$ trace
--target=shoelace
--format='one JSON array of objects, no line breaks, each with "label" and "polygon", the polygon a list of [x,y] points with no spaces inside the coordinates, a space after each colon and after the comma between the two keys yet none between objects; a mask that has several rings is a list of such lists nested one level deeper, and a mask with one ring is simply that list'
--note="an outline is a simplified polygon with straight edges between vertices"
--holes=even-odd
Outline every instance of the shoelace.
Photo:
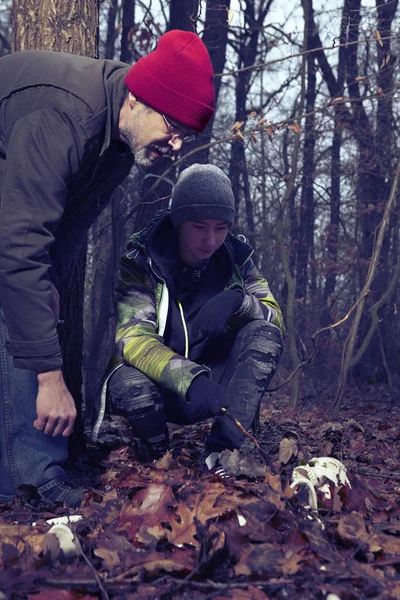
[{"label": "shoelace", "polygon": [[205,460],[205,464],[210,474],[214,474],[222,479],[231,479],[232,477],[228,474],[223,466],[219,462],[219,453],[215,452],[211,452]]},{"label": "shoelace", "polygon": [[210,470],[215,474],[223,479],[231,479],[231,476],[225,471],[224,467],[220,466],[217,466]]}]

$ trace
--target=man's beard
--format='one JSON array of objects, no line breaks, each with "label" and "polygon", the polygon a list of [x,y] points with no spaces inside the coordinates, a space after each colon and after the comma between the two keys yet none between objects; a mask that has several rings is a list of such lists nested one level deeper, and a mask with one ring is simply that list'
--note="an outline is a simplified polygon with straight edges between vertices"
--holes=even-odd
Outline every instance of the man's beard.
[{"label": "man's beard", "polygon": [[[139,149],[134,150],[131,146],[131,149],[135,158],[135,163],[141,166],[145,167],[149,167],[161,158],[167,157],[171,157],[172,152],[170,147],[153,143],[145,146]],[[152,154],[152,151],[156,151],[158,154],[156,155]]]},{"label": "man's beard", "polygon": [[167,157],[172,155],[172,149],[169,145],[155,142],[150,143],[144,146],[139,145],[130,131],[125,131],[124,140],[128,145],[135,158],[135,163],[141,166],[146,167],[150,166],[160,158]]}]

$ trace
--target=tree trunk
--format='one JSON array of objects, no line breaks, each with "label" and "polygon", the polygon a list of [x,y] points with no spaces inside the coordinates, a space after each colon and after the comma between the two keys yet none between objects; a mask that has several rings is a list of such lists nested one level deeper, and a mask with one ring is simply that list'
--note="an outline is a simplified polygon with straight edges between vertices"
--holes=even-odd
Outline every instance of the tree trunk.
[{"label": "tree trunk", "polygon": [[[122,15],[121,49],[120,60],[129,64],[134,62],[134,48],[132,40],[135,23],[135,0],[123,0]],[[139,55],[135,58],[139,58]]]},{"label": "tree trunk", "polygon": [[[98,0],[14,0],[12,19],[12,51],[18,51],[35,49],[66,52],[94,57],[98,57]],[[73,435],[69,439],[70,455],[75,458],[83,448],[82,403],[82,366],[84,282],[86,258],[86,243],[84,243],[73,263],[67,279],[62,285],[60,292],[61,318],[66,322],[61,326],[59,334],[64,363],[63,370],[66,383],[75,401],[78,416]]]},{"label": "tree trunk", "polygon": [[[393,179],[393,157],[397,155],[393,141],[393,118],[392,113],[394,60],[390,49],[391,39],[385,39],[391,36],[392,22],[398,6],[398,0],[389,0],[377,3],[377,20],[380,37],[377,41],[377,65],[379,97],[376,122],[373,122],[373,113],[367,114],[363,104],[359,76],[358,59],[358,47],[361,4],[360,0],[349,0],[344,3],[342,25],[340,42],[352,43],[345,48],[346,80],[351,104],[349,108],[342,102],[335,103],[335,117],[343,128],[348,128],[357,143],[359,154],[357,174],[357,192],[359,220],[361,224],[360,263],[360,289],[365,278],[373,251],[377,229],[382,219],[382,215]],[[357,367],[358,376],[372,380],[376,366],[380,364],[381,353],[379,340],[377,336],[370,341],[370,347]],[[322,73],[332,98],[345,96],[340,78],[336,78],[323,50],[318,50],[316,54]],[[371,302],[376,302],[377,298],[388,286],[388,273],[391,267],[384,264],[388,262],[386,246],[388,242],[385,238],[377,277],[373,281]],[[369,329],[369,318],[364,314],[358,329],[359,336],[358,347],[362,342]],[[319,48],[323,46],[318,33],[314,39],[314,48]],[[385,354],[390,357],[396,355],[396,350],[385,348]]]},{"label": "tree trunk", "polygon": [[[298,301],[298,306],[304,306],[300,321],[302,325],[299,331],[304,333],[306,327],[305,308],[307,302],[309,261],[313,253],[314,239],[314,172],[315,166],[314,162],[315,142],[315,113],[316,87],[316,72],[315,59],[312,54],[308,54],[306,61],[307,69],[306,112],[307,116],[305,121],[303,155],[303,169],[301,185],[301,193],[299,219],[296,284],[296,297]],[[312,26],[312,18],[313,10],[310,0],[305,0],[304,18],[308,19],[307,32],[307,48],[311,47],[314,33]]]},{"label": "tree trunk", "polygon": [[[360,204],[362,231],[362,239],[360,255],[360,280],[365,280],[376,241],[376,233],[381,222],[392,179],[392,158],[395,154],[393,140],[393,116],[392,112],[393,72],[394,60],[390,51],[390,39],[377,43],[378,85],[381,89],[379,98],[376,123],[366,114],[358,80],[359,72],[357,58],[357,44],[347,47],[346,78],[350,96],[358,102],[352,102],[354,121],[354,126],[357,130],[357,137],[359,153],[357,194]],[[362,379],[372,380],[385,375],[380,358],[381,354],[379,336],[375,335],[372,339],[362,361],[355,368],[355,374]],[[377,275],[374,279],[370,303],[376,302],[389,283],[387,237],[383,242],[382,254]],[[390,35],[392,22],[398,2],[382,2],[377,9],[380,38]],[[358,41],[361,16],[361,0],[351,0],[348,29],[348,42]],[[370,317],[364,314],[361,319],[358,335],[358,345],[361,345],[370,327]],[[386,354],[392,353],[387,349]]]},{"label": "tree trunk", "polygon": [[115,47],[115,42],[117,33],[116,30],[116,21],[118,4],[118,0],[109,0],[109,6],[107,24],[107,32],[105,50],[105,55],[104,53],[106,59],[114,59]]},{"label": "tree trunk", "polygon": [[[255,3],[251,1],[246,2],[244,14],[245,26],[243,35],[239,41],[237,52],[238,58],[237,67],[240,71],[236,76],[236,108],[235,121],[246,123],[248,114],[246,104],[251,82],[251,70],[242,70],[256,63],[260,35],[263,29],[265,17],[268,13],[272,0],[267,0],[257,4],[258,12],[256,16]],[[248,181],[246,158],[244,143],[241,139],[232,144],[229,169],[229,173],[235,198],[235,206],[238,214],[241,198],[244,197],[248,234],[250,242],[255,248],[256,244],[252,203]]]},{"label": "tree trunk", "polygon": [[98,57],[98,20],[99,16],[98,7],[98,0],[13,0],[12,25],[12,52],[19,51],[37,49],[66,52],[94,57]]},{"label": "tree trunk", "polygon": [[[135,227],[137,231],[148,225],[155,213],[159,210],[168,206],[169,201],[172,190],[172,185],[175,180],[175,170],[171,169],[168,178],[164,178],[152,191],[151,188],[161,174],[172,165],[170,159],[162,159],[146,169],[141,188],[141,202],[137,211]],[[198,0],[191,0],[188,2],[185,0],[174,0],[170,5],[170,17],[168,30],[179,28],[180,30],[194,31],[195,27],[195,21],[193,21],[198,12],[199,6]]]},{"label": "tree trunk", "polygon": [[176,29],[196,32],[196,26],[199,9],[199,4],[198,0],[170,0],[170,16],[169,23],[167,31]]},{"label": "tree trunk", "polygon": [[[204,28],[202,39],[208,50],[213,67],[214,73],[215,107],[218,108],[219,93],[221,85],[222,79],[220,75],[224,70],[226,59],[226,51],[229,26],[227,20],[228,13],[230,6],[230,0],[209,0],[207,4]],[[188,148],[192,150],[209,144],[211,140],[213,131],[213,119],[211,119],[204,132],[197,136]],[[206,147],[191,155],[184,163],[184,167],[196,163],[205,163],[209,162],[209,148]]]}]

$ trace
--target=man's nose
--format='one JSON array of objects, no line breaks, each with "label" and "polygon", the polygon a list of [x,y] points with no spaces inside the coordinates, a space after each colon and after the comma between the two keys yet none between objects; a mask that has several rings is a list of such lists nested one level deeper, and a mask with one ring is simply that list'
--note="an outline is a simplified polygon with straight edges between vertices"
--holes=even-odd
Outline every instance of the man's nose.
[{"label": "man's nose", "polygon": [[168,143],[176,153],[178,151],[181,149],[182,145],[182,139],[178,136],[173,135],[169,141],[168,142]]}]

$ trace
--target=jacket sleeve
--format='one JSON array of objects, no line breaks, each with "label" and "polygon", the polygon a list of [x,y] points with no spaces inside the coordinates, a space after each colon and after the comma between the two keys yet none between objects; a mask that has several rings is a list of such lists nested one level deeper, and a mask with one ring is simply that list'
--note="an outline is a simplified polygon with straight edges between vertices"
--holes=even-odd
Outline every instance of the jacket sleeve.
[{"label": "jacket sleeve", "polygon": [[79,169],[82,150],[77,141],[85,138],[77,125],[67,116],[53,109],[30,112],[13,124],[6,140],[6,157],[0,191],[1,202],[0,215],[0,300],[5,314],[9,336],[6,346],[9,353],[14,356],[14,366],[40,372],[60,367],[62,362],[57,332],[57,316],[54,311],[53,290],[49,274],[50,259],[49,250],[53,243],[56,230],[63,214],[69,179]]},{"label": "jacket sleeve", "polygon": [[162,336],[158,335],[158,323],[156,290],[147,270],[140,265],[134,258],[125,256],[121,261],[120,278],[117,290],[117,303],[118,321],[116,339],[118,354],[124,361],[140,370],[154,382],[185,398],[188,389],[194,378],[201,372],[209,373],[208,369],[176,353],[164,344]]},{"label": "jacket sleeve", "polygon": [[281,311],[279,306],[271,292],[267,281],[261,274],[251,259],[249,259],[241,270],[241,274],[243,279],[244,297],[241,307],[232,320],[233,327],[241,327],[246,322],[259,319],[266,320],[274,324],[281,330],[283,336],[285,332],[285,328]]}]

